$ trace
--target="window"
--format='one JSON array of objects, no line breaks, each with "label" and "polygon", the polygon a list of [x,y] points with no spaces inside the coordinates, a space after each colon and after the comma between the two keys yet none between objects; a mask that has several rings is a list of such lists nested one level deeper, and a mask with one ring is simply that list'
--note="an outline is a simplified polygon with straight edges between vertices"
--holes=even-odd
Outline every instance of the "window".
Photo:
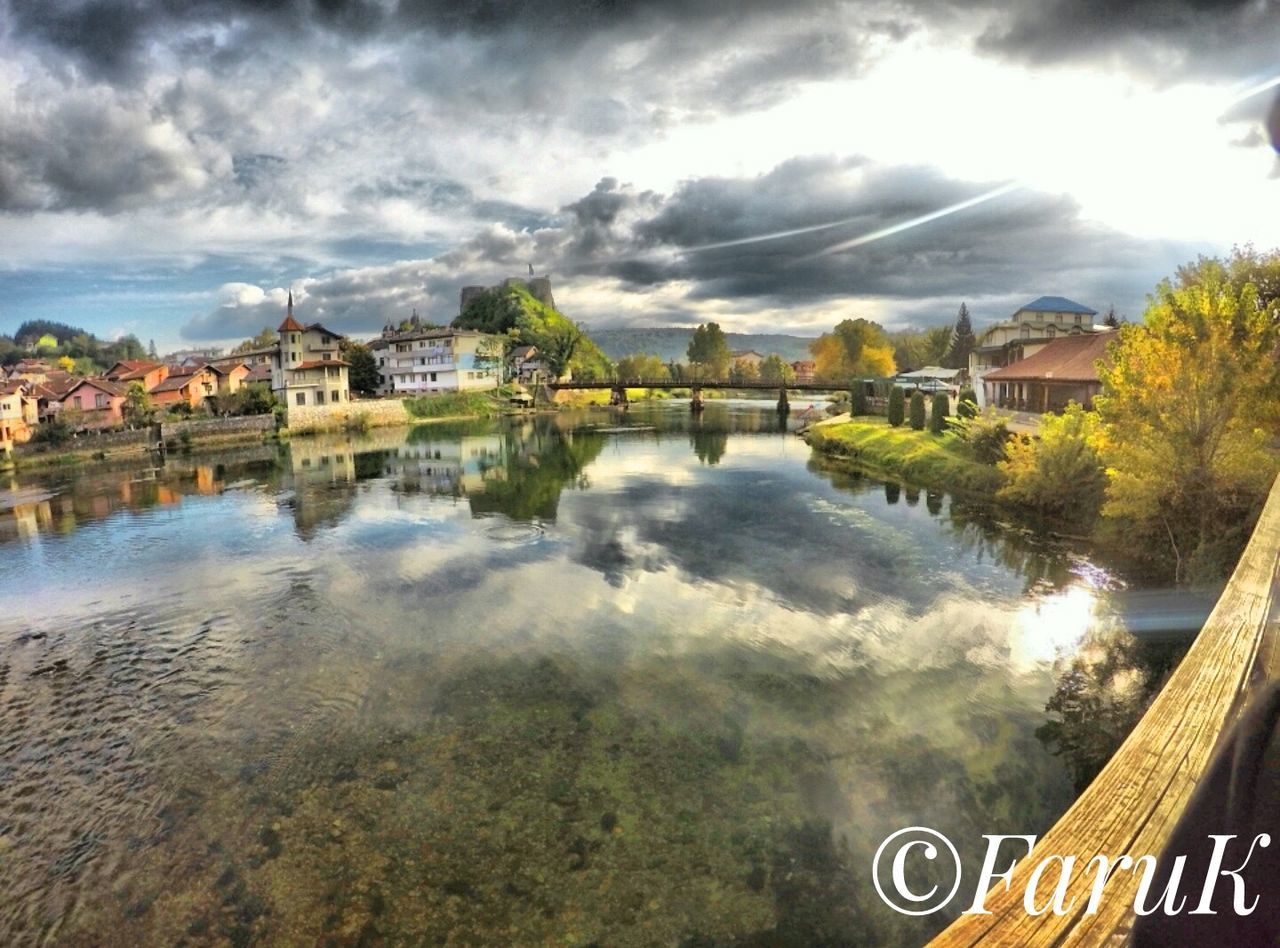
[{"label": "window", "polygon": [[323,390],[317,390],[315,394],[315,403],[318,405],[323,405],[325,402],[325,396]]},{"label": "window", "polygon": [[306,405],[305,392],[298,392],[296,395],[296,404],[300,406]]},{"label": "window", "polygon": [[75,406],[78,410],[83,408],[81,396],[77,395],[74,399]]},{"label": "window", "polygon": [[1053,338],[1056,334],[1056,326],[1050,324],[1046,329],[1046,337]]},{"label": "window", "polygon": [[433,372],[431,373],[430,374],[430,381],[434,383],[435,382],[437,381],[437,373]]},{"label": "window", "polygon": [[95,395],[95,408],[100,409],[104,409],[108,407],[107,400],[107,395],[99,393]]},{"label": "window", "polygon": [[1076,314],[1074,320],[1077,325],[1081,325],[1083,320],[1082,314]]}]

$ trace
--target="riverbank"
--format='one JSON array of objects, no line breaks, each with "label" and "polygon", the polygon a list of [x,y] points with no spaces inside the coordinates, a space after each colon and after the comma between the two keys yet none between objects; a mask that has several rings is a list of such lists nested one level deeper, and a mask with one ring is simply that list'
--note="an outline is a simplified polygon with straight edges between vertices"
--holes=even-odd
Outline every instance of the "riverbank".
[{"label": "riverbank", "polygon": [[803,436],[808,444],[825,457],[840,462],[850,462],[870,471],[906,480],[925,488],[933,488],[989,500],[1007,479],[996,467],[974,460],[964,443],[953,434],[935,435],[927,431],[917,431],[905,426],[891,427],[885,418],[877,416],[841,417],[817,423],[804,430]]}]

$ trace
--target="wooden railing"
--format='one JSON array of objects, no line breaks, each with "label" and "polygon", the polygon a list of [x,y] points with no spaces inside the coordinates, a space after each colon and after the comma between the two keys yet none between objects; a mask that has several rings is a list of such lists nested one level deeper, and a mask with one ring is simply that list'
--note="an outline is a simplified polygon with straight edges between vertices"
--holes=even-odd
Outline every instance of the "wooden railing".
[{"label": "wooden railing", "polygon": [[[1141,873],[1119,870],[1108,879],[1095,914],[1084,914],[1095,878],[1083,870],[1096,855],[1159,856],[1221,736],[1260,686],[1280,674],[1280,610],[1277,606],[1277,588],[1280,583],[1280,481],[1278,477],[1248,545],[1229,582],[1195,642],[1153,704],[1101,773],[1015,870],[1007,888],[998,883],[985,898],[989,915],[962,916],[931,942],[936,946],[1122,945],[1128,938]],[[1034,917],[1023,908],[1023,895],[1033,868],[1048,855],[1076,856],[1076,866],[1064,905],[1075,899],[1075,910],[1060,916],[1048,912]],[[1049,870],[1039,888],[1050,888],[1057,883],[1056,870]]]}]

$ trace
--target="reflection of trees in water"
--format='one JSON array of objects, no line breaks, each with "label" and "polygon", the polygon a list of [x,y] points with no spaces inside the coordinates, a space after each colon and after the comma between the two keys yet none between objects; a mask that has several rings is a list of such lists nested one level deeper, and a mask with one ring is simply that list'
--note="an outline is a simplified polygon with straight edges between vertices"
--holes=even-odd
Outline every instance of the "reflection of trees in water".
[{"label": "reflection of trees in water", "polygon": [[728,441],[729,433],[722,429],[697,427],[690,428],[690,442],[696,455],[703,464],[716,465],[724,455]]},{"label": "reflection of trees in water", "polygon": [[1064,661],[1054,694],[1045,707],[1050,719],[1036,730],[1036,735],[1050,752],[1061,757],[1068,768],[1077,793],[1082,792],[1105,765],[1141,717],[1162,686],[1183,648],[1172,644],[1143,643],[1118,624],[1092,628],[1073,655]]},{"label": "reflection of trees in water", "polygon": [[1071,559],[1066,545],[1049,538],[1018,530],[997,520],[993,508],[959,502],[953,498],[950,505],[948,522],[960,547],[978,562],[994,562],[1024,577],[1024,590],[1028,591],[1043,584],[1060,587],[1071,579]]},{"label": "reflection of trees in water", "polygon": [[501,458],[482,466],[483,490],[470,492],[468,499],[473,515],[500,513],[514,520],[555,520],[561,491],[568,485],[586,486],[584,470],[602,451],[606,441],[605,435],[584,430],[566,431],[553,424],[540,424],[519,436],[504,437]]}]

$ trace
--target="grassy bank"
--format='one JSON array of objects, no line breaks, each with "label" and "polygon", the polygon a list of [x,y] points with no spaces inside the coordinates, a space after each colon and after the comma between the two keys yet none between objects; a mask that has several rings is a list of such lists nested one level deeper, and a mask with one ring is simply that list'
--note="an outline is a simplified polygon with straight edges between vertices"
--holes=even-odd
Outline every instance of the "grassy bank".
[{"label": "grassy bank", "polygon": [[962,440],[953,434],[934,435],[927,431],[916,431],[906,426],[894,428],[883,417],[863,416],[851,420],[818,424],[809,429],[804,438],[816,450],[830,458],[851,461],[859,465],[927,487],[989,498],[1005,481],[1004,475],[994,467],[975,460]]},{"label": "grassy bank", "polygon": [[492,391],[474,391],[422,396],[404,399],[404,407],[412,420],[435,420],[447,418],[485,418],[505,413],[511,410],[509,399],[514,392],[509,386]]}]

